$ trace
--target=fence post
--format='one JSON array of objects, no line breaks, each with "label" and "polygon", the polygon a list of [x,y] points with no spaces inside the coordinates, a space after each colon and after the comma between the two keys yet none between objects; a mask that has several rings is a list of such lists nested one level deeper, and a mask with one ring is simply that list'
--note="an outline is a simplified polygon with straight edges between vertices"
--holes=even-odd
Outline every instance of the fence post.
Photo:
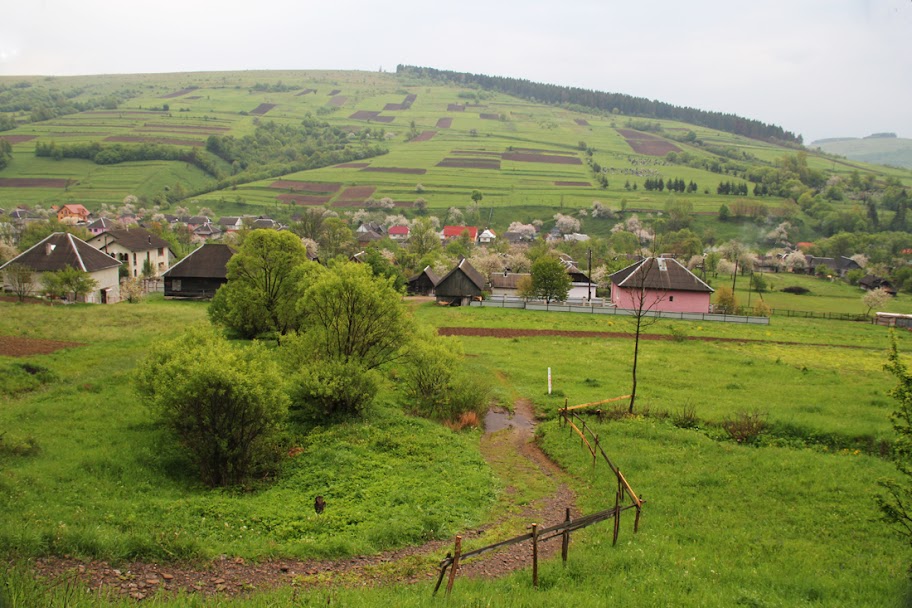
[{"label": "fence post", "polygon": [[533,580],[533,585],[536,589],[538,586],[538,524],[534,522],[531,526],[532,531],[533,559],[533,568],[532,572]]},{"label": "fence post", "polygon": [[614,523],[613,538],[613,546],[615,546],[618,540],[620,524],[620,501],[622,492],[620,477],[618,475],[618,490],[616,494],[616,499]]},{"label": "fence post", "polygon": [[[569,538],[570,534],[566,526],[562,534],[562,546],[561,553],[562,561],[565,567],[568,558],[569,542]],[[569,524],[571,520],[571,512],[568,506],[565,513],[565,524]]]},{"label": "fence post", "polygon": [[446,590],[446,595],[449,596],[451,592],[454,583],[457,570],[459,565],[459,561],[461,553],[461,543],[462,537],[457,535],[456,537],[455,544],[454,555]]}]

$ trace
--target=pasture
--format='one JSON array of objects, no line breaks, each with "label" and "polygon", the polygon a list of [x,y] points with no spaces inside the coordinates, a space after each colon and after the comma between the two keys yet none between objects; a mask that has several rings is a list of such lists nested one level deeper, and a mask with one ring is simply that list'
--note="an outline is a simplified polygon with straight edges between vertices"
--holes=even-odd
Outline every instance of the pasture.
[{"label": "pasture", "polygon": [[[774,318],[770,327],[663,321],[645,330],[661,338],[642,342],[636,417],[596,422],[607,451],[647,501],[639,534],[632,534],[632,517],[622,521],[621,543],[612,548],[608,523],[575,534],[566,568],[556,559],[543,564],[540,589],[532,590],[528,570],[493,579],[459,578],[451,600],[458,604],[519,606],[634,602],[649,606],[874,606],[899,604],[907,592],[907,550],[877,518],[875,480],[895,474],[881,454],[892,435],[888,416],[895,406],[887,393],[894,380],[882,370],[889,341],[887,329],[866,324]],[[50,307],[1,303],[0,335],[82,343],[50,354],[0,358],[4,372],[0,464],[0,550],[5,558],[6,591],[14,603],[77,606],[130,605],[116,590],[89,593],[32,578],[35,559],[66,554],[78,560],[104,559],[125,570],[137,562],[159,562],[161,571],[226,555],[266,567],[277,558],[356,559],[501,522],[486,537],[509,536],[525,525],[514,510],[551,491],[555,481],[521,472],[510,460],[486,460],[485,438],[476,431],[458,431],[402,414],[394,366],[377,404],[365,419],[301,434],[289,428],[289,451],[275,480],[240,491],[209,491],[193,480],[177,452],[133,392],[129,379],[151,341],[205,321],[205,304],[152,300],[136,305]],[[519,398],[531,400],[540,418],[536,441],[562,469],[583,513],[600,509],[615,491],[613,478],[593,469],[587,452],[556,421],[557,407],[626,394],[633,346],[629,320],[554,313],[471,308],[451,309],[423,303],[412,308],[417,321],[436,327],[584,330],[611,333],[603,337],[459,337],[471,366],[495,383],[495,400],[508,408]],[[285,578],[292,586],[253,585],[238,599],[159,593],[145,603],[155,606],[436,605],[430,594],[436,562],[449,547],[446,541],[422,553],[356,572],[328,571],[315,560],[313,571]],[[752,445],[739,445],[728,437],[721,425],[744,411],[762,415],[768,427]],[[44,370],[24,383],[11,380],[24,362]],[[326,495],[327,512],[318,518],[311,509],[314,494]],[[909,353],[912,337],[898,333],[900,352]],[[554,394],[546,394],[546,367],[554,374]]]}]

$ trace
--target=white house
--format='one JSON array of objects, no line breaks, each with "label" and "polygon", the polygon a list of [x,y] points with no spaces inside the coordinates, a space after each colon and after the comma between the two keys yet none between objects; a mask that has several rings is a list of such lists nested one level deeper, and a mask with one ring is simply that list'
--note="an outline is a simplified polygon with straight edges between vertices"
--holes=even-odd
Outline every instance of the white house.
[{"label": "white house", "polygon": [[90,239],[88,243],[100,251],[124,263],[130,277],[140,277],[143,272],[147,260],[151,266],[154,277],[158,277],[164,272],[169,269],[175,257],[168,242],[146,230],[141,228],[118,230],[109,230]]}]

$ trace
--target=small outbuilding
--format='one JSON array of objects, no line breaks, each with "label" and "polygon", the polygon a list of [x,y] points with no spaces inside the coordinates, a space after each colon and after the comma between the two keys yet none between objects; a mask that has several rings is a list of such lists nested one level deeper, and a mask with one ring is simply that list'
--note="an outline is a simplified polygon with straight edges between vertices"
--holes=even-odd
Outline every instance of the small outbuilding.
[{"label": "small outbuilding", "polygon": [[430,266],[426,266],[419,274],[408,279],[407,284],[407,293],[410,295],[416,295],[429,296],[434,295],[435,286],[439,282],[440,278],[433,271]]},{"label": "small outbuilding", "polygon": [[434,291],[438,303],[454,306],[467,305],[472,301],[481,299],[486,285],[485,279],[463,256],[456,267],[446,274],[436,283]]},{"label": "small outbuilding", "polygon": [[219,287],[227,282],[227,263],[236,252],[233,248],[226,244],[214,243],[206,243],[177,263],[162,275],[164,282],[164,296],[170,298],[180,298],[207,299],[212,298]]}]

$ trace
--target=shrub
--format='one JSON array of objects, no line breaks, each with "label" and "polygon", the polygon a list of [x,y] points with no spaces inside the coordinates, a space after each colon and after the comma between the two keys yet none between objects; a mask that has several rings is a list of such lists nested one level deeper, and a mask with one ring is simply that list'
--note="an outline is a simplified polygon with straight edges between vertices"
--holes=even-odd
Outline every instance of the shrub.
[{"label": "shrub", "polygon": [[191,330],[174,341],[154,345],[145,363],[140,366],[136,378],[136,390],[160,417],[165,426],[173,431],[198,468],[201,480],[209,486],[226,486],[242,483],[255,474],[266,471],[274,464],[278,434],[286,413],[287,403],[282,376],[260,342],[237,348],[207,329]]},{"label": "shrub", "polygon": [[375,397],[379,388],[379,380],[377,372],[365,368],[357,363],[337,360],[316,361],[305,367],[293,381],[290,391],[291,409],[307,421],[318,424],[343,418],[363,415]]},{"label": "shrub", "polygon": [[770,317],[772,313],[772,309],[766,302],[762,300],[756,304],[753,311],[754,316]]},{"label": "shrub", "polygon": [[758,412],[740,412],[733,417],[725,419],[722,424],[722,428],[726,431],[730,438],[738,443],[747,444],[753,443],[760,435],[764,430],[766,426],[766,416]]},{"label": "shrub", "polygon": [[699,427],[699,420],[696,415],[696,407],[688,403],[685,403],[682,408],[681,412],[672,415],[672,422],[676,427],[684,429],[693,429]]},{"label": "shrub", "polygon": [[783,292],[798,295],[804,295],[810,293],[810,290],[804,287],[800,286],[789,286],[782,289]]}]

